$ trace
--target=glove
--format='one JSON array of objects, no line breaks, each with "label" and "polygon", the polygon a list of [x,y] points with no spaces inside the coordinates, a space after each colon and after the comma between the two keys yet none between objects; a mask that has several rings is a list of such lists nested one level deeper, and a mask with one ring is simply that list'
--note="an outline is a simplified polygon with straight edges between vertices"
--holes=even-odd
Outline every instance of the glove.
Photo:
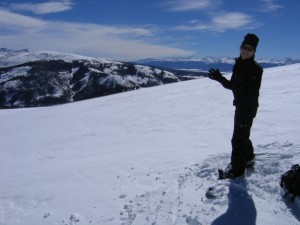
[{"label": "glove", "polygon": [[216,70],[212,68],[208,71],[209,73],[209,75],[208,75],[210,79],[218,81],[220,81],[222,78],[223,77],[219,70],[220,69],[216,69]]}]

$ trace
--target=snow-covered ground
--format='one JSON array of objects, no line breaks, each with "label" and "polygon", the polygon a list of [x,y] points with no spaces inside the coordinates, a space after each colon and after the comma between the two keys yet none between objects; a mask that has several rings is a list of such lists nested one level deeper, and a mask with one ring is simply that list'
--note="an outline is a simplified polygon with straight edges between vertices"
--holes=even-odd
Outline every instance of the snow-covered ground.
[{"label": "snow-covered ground", "polygon": [[[263,78],[260,101],[260,107],[252,129],[252,140],[255,147],[257,160],[254,172],[248,171],[245,177],[233,181],[225,180],[217,181],[217,168],[225,167],[229,160],[231,148],[230,141],[232,133],[234,108],[232,104],[232,93],[217,83],[206,78],[150,88],[74,103],[51,107],[4,110],[0,110],[0,135],[1,139],[0,160],[0,225],[84,225],[91,224],[114,225],[175,225],[234,224],[265,225],[300,224],[300,198],[291,203],[283,198],[279,183],[281,174],[288,170],[293,163],[300,163],[300,97],[300,64],[266,69]],[[206,188],[216,185],[218,198],[210,199],[205,197]]]}]

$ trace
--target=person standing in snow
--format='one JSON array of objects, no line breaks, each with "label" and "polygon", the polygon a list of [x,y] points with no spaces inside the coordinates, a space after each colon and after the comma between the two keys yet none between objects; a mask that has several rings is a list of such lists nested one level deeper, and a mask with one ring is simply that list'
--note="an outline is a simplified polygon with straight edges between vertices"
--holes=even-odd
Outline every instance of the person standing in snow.
[{"label": "person standing in snow", "polygon": [[244,174],[245,171],[248,166],[253,166],[254,164],[255,157],[252,143],[250,139],[250,134],[253,121],[256,115],[259,104],[259,91],[260,89],[263,71],[262,67],[255,61],[255,54],[259,39],[255,34],[248,34],[245,36],[240,48],[240,57],[236,58],[236,62],[233,68],[231,79],[229,80],[222,76],[219,70],[213,68],[209,70],[209,78],[219,82],[227,89],[232,90],[234,98],[233,105],[235,106],[234,125],[234,129],[231,142],[232,146],[231,161],[225,170],[219,170],[219,179],[233,179]]}]

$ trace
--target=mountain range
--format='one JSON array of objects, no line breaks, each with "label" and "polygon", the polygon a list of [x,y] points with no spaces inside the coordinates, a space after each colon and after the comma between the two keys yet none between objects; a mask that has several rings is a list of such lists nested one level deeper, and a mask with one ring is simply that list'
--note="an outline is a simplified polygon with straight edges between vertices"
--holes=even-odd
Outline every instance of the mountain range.
[{"label": "mountain range", "polygon": [[[143,59],[135,61],[135,63],[143,64],[144,65],[155,66],[163,68],[181,69],[185,69],[202,71],[206,71],[212,68],[218,68],[222,71],[231,71],[232,67],[235,62],[235,58],[231,57],[214,57],[211,56],[202,58],[198,57],[179,57],[161,58],[163,59],[155,58],[151,58]],[[296,59],[288,58],[282,59],[257,59],[256,61],[260,63],[263,68],[268,68],[278,66],[288,65],[298,63],[300,63],[300,60]]]},{"label": "mountain range", "polygon": [[[4,48],[0,48],[0,108],[12,108],[46,106],[60,104],[113,94],[136,89],[188,80],[206,76],[209,68],[218,68],[222,71],[230,71],[234,62],[234,58],[226,57],[221,58],[211,57],[200,58],[198,57],[175,57],[163,59],[150,59],[140,60],[133,62],[122,62],[98,58],[93,58],[79,55],[47,51],[33,52],[26,49],[20,50],[11,50]],[[264,68],[296,63],[300,61],[289,58],[279,60],[258,60]]]}]

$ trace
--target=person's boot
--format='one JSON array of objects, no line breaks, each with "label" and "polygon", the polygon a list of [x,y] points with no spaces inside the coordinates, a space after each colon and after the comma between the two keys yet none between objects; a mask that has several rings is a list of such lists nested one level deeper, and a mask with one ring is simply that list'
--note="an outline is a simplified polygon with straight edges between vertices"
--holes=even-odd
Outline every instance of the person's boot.
[{"label": "person's boot", "polygon": [[230,163],[224,170],[220,169],[218,170],[219,178],[217,179],[235,179],[236,177],[243,176],[245,171],[245,169],[238,169],[240,170],[233,168],[232,167],[232,163]]},{"label": "person's boot", "polygon": [[249,168],[253,168],[255,165],[255,155],[253,154],[249,156],[246,163],[246,168],[248,169]]},{"label": "person's boot", "polygon": [[246,150],[247,154],[246,161],[246,168],[253,168],[255,164],[255,160],[254,149],[252,143],[250,139],[249,139],[245,141],[244,146]]}]

